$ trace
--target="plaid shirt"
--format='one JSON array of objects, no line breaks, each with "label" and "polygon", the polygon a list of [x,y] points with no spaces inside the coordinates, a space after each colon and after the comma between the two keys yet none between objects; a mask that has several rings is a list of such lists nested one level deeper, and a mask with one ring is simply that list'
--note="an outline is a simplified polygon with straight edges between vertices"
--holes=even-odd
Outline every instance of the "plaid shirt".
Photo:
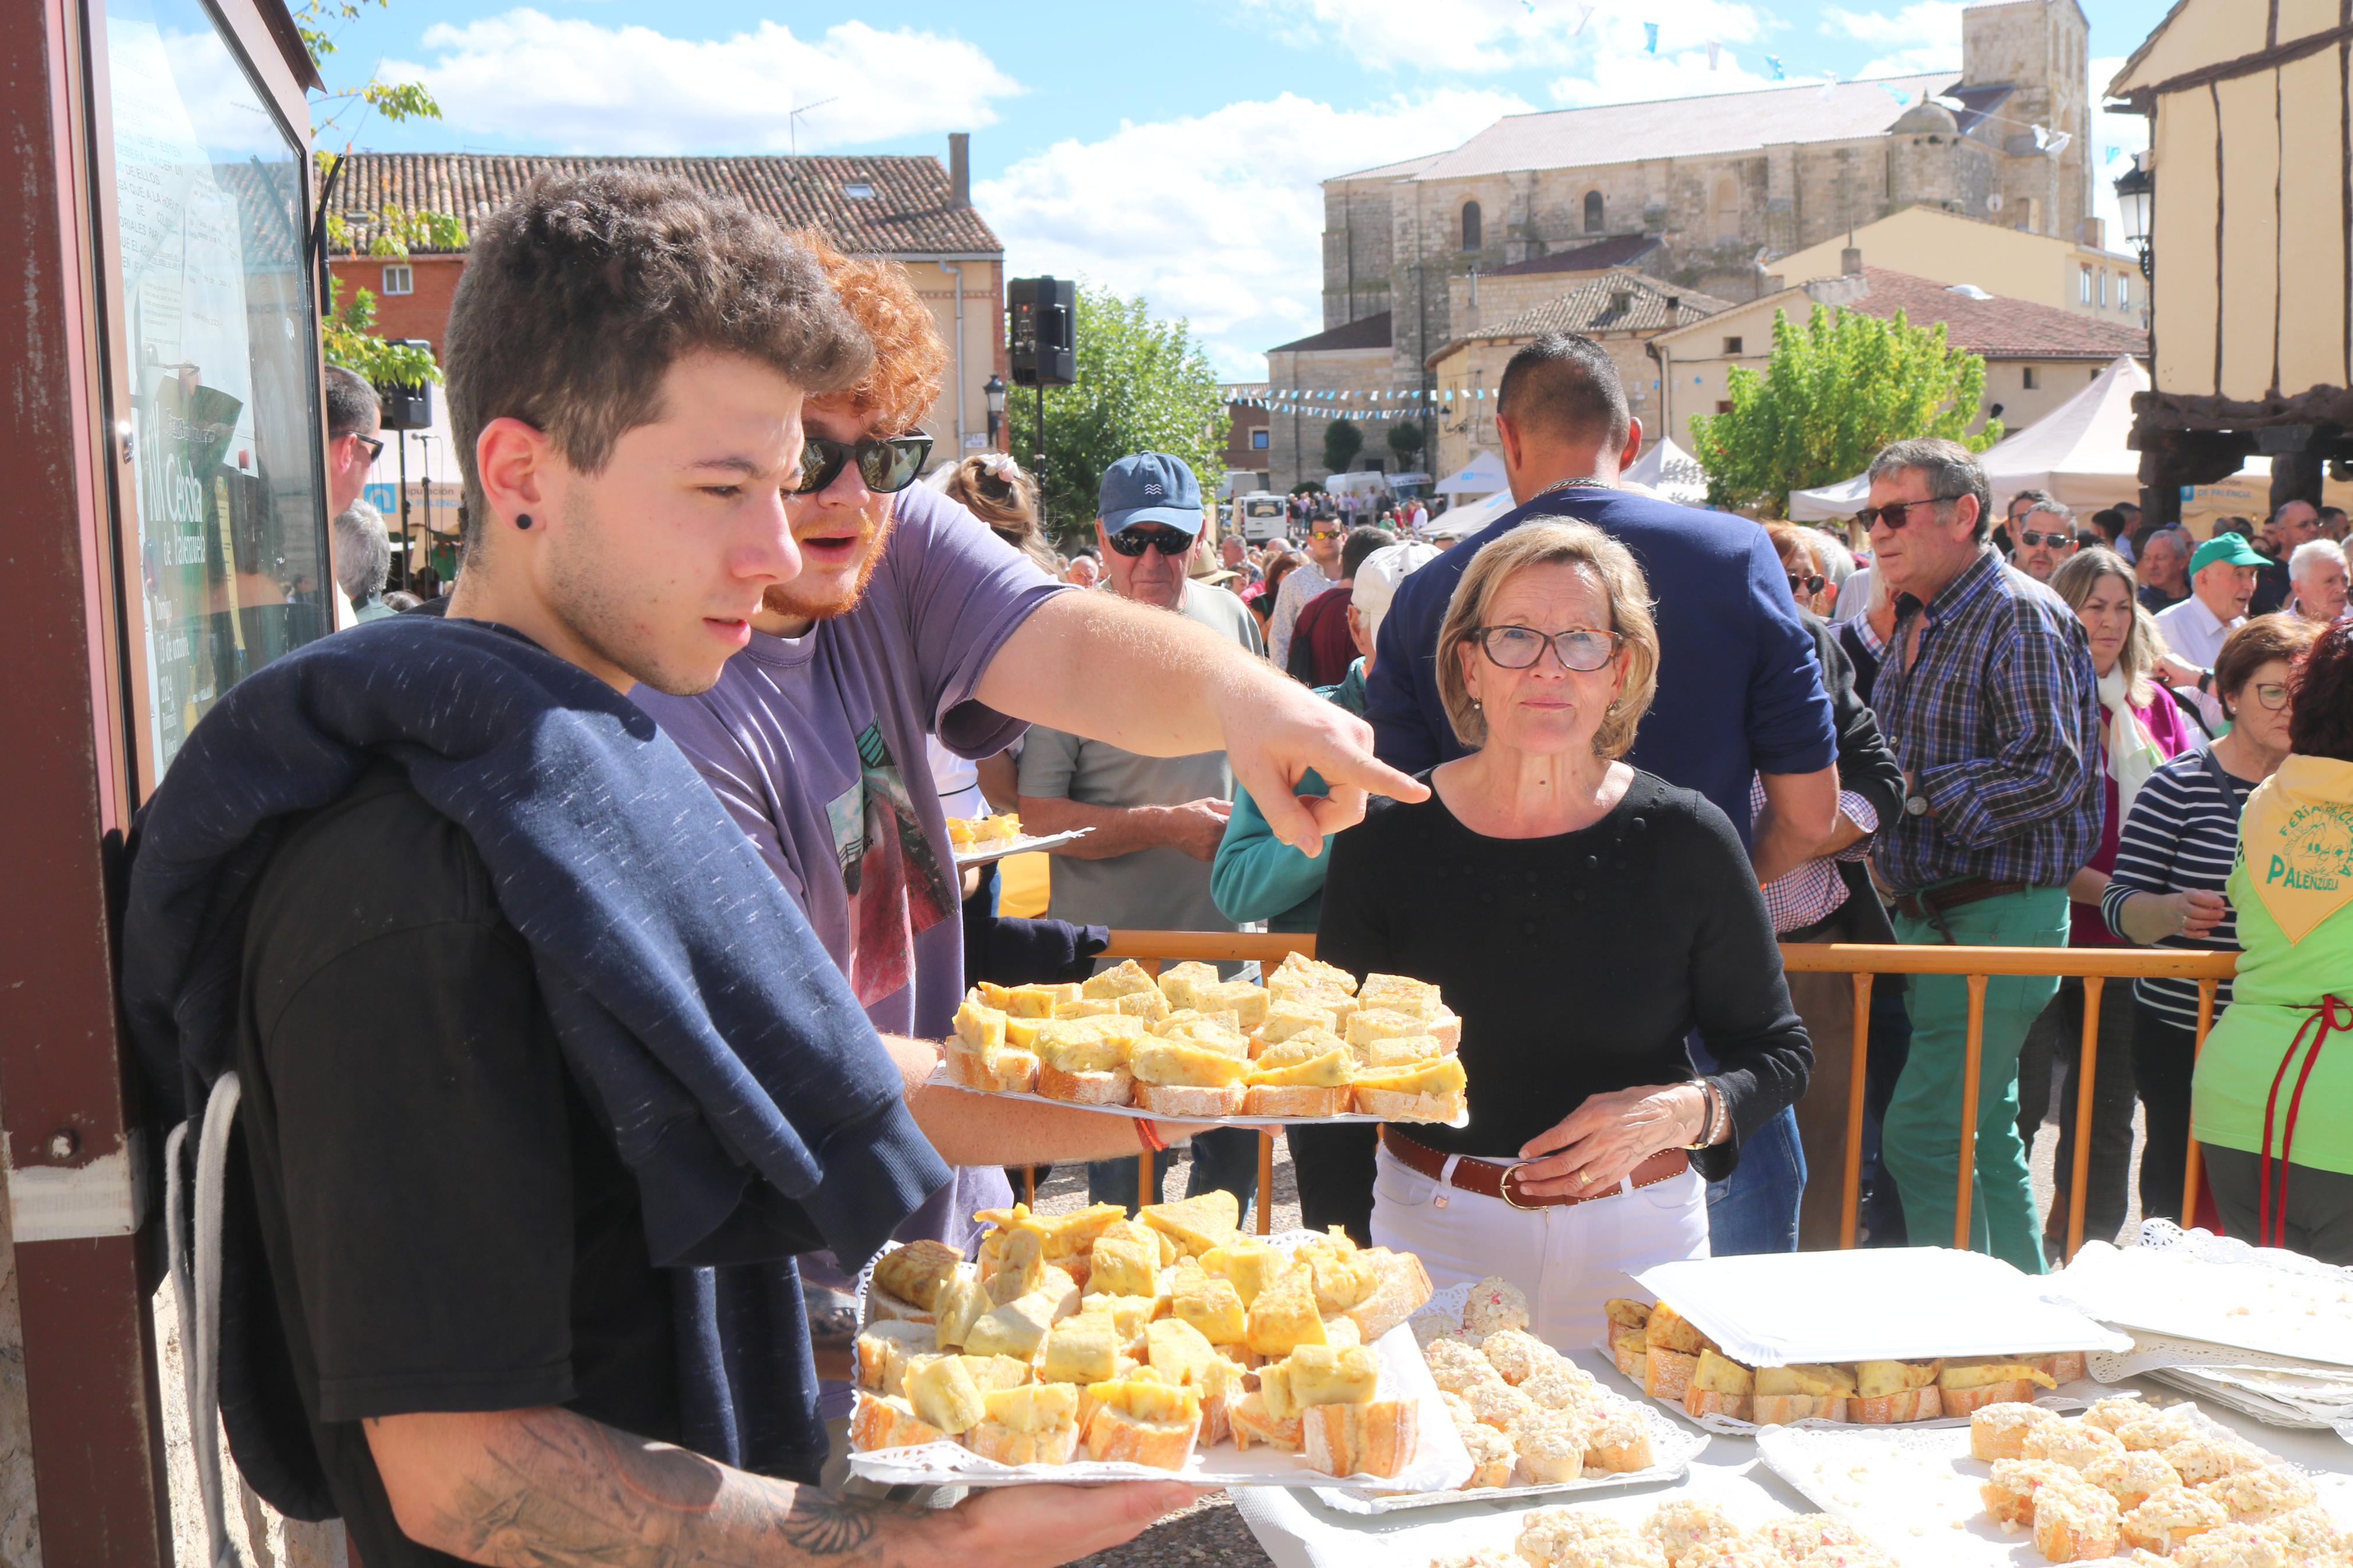
[{"label": "plaid shirt", "polygon": [[[2062,887],[2094,857],[2104,820],[2096,682],[2082,623],[2053,592],[2005,564],[1990,548],[1925,606],[1905,595],[1872,698],[1885,737],[1929,812],[1881,826],[1875,862],[1887,885],[1903,891],[1970,876],[2040,887]],[[1902,655],[1915,616],[1926,619],[1910,667]]]},{"label": "plaid shirt", "polygon": [[[1838,863],[1868,859],[1871,850],[1870,834],[1879,826],[1876,812],[1866,796],[1842,789],[1838,799],[1841,815],[1864,830],[1865,837],[1831,856],[1819,857],[1796,867],[1761,889],[1776,934],[1782,935],[1816,924],[1839,909],[1849,896],[1849,888],[1838,869]],[[1750,801],[1752,824],[1762,812],[1767,801],[1760,774],[1753,779]]]}]

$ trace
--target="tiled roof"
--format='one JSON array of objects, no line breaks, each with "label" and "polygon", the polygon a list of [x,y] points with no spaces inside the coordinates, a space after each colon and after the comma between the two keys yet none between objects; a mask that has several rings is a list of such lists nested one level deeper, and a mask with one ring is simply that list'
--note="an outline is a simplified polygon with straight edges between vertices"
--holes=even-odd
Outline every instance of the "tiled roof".
[{"label": "tiled roof", "polygon": [[[1777,144],[1863,139],[1885,134],[1905,110],[1889,89],[1916,102],[1921,94],[1951,94],[1957,73],[1944,72],[1837,83],[1827,90],[1818,84],[1507,116],[1409,176],[1424,182],[1525,171],[1748,152]],[[1965,131],[1989,104],[1961,117]]]},{"label": "tiled roof", "polygon": [[1356,171],[1332,177],[1340,180],[1402,180],[1411,178],[1446,153],[1434,153],[1391,163]]},{"label": "tiled roof", "polygon": [[1865,291],[1843,307],[1887,320],[1902,310],[1911,325],[1946,324],[1948,343],[1984,357],[2110,360],[2121,355],[2146,357],[2150,351],[2147,331],[2048,305],[2000,296],[1978,300],[1935,280],[1884,268],[1864,267]]},{"label": "tiled roof", "polygon": [[1629,235],[1607,238],[1568,249],[1481,271],[1482,278],[1509,277],[1560,272],[1598,271],[1631,266],[1663,247],[1663,241],[1656,236]]},{"label": "tiled roof", "polygon": [[[542,171],[619,166],[674,174],[712,192],[729,195],[791,227],[815,227],[851,254],[1002,254],[1003,245],[974,207],[951,205],[948,174],[939,160],[927,156],[818,156],[629,157],[500,155],[460,153],[360,153],[348,157],[332,204],[364,250],[373,236],[375,216],[385,205],[455,215],[470,227],[513,198]],[[848,194],[853,187],[871,192],[863,197]]]},{"label": "tiled roof", "polygon": [[[1732,307],[1732,302],[1629,269],[1619,269],[1578,283],[1567,290],[1503,321],[1471,331],[1456,342],[1535,338],[1556,332],[1656,331],[1694,323]],[[1453,348],[1451,342],[1431,356],[1431,363]]]},{"label": "tiled roof", "polygon": [[1390,348],[1392,341],[1392,313],[1384,311],[1303,338],[1274,347],[1269,353],[1383,349]]}]

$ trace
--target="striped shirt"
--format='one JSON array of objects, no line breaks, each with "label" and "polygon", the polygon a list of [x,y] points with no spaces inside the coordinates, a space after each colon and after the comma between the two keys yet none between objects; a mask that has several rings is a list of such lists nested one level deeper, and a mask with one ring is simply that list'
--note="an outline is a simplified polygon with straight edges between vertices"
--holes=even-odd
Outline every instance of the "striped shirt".
[{"label": "striped shirt", "polygon": [[[2110,930],[2122,933],[2119,916],[2124,900],[2134,892],[2162,894],[2189,890],[2223,892],[2237,852],[2240,818],[2253,784],[2211,764],[2203,748],[2184,752],[2158,767],[2146,781],[2121,831],[2112,879],[2100,906]],[[2174,977],[2152,977],[2135,982],[2137,1000],[2182,1027],[2195,1028],[2198,1004],[2196,981]],[[2234,914],[2225,900],[2225,915],[2206,937],[2178,935],[2162,938],[2155,946],[2190,951],[2239,952]],[[2231,1001],[2232,984],[2227,979],[2218,987],[2215,1016]],[[2217,784],[2218,772],[2229,787]]]}]

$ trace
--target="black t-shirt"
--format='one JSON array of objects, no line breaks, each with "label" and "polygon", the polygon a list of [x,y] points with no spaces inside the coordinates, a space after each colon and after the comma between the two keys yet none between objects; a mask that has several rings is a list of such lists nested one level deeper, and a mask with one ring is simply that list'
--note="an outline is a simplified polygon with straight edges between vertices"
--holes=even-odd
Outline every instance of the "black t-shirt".
[{"label": "black t-shirt", "polygon": [[[1773,930],[1746,854],[1727,818],[1704,797],[1639,771],[1617,807],[1580,831],[1530,840],[1485,837],[1463,826],[1435,793],[1419,805],[1374,799],[1362,824],[1333,838],[1318,939],[1318,957],[1355,973],[1390,972],[1434,983],[1463,1020],[1460,1053],[1468,1079],[1469,1126],[1413,1125],[1413,1139],[1451,1153],[1506,1160],[1597,1092],[1690,1080],[1695,1076],[1684,1039],[1694,1026],[1715,1058],[1736,1128],[1744,1137],[1804,1092],[1812,1053],[1788,994]],[[1694,1156],[1703,1173],[1718,1180],[1736,1160],[1729,1144]]]},{"label": "black t-shirt", "polygon": [[246,942],[237,1063],[244,1092],[239,1114],[263,1243],[296,1378],[323,1467],[358,1554],[372,1568],[455,1563],[406,1539],[394,1521],[359,1421],[368,1416],[563,1405],[641,1436],[676,1441],[680,1422],[670,1278],[649,1264],[636,1185],[564,1064],[523,941],[501,915],[484,865],[468,837],[387,768],[297,828],[275,854],[256,890]]}]

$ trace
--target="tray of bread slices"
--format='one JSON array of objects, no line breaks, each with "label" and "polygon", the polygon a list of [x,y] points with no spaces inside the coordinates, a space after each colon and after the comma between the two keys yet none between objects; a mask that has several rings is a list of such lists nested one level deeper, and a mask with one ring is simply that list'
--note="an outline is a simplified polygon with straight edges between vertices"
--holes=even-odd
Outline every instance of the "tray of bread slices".
[{"label": "tray of bread slices", "polygon": [[1711,1440],[1646,1405],[1614,1393],[1565,1355],[1527,1331],[1529,1318],[1525,1295],[1507,1280],[1493,1278],[1440,1289],[1409,1323],[1473,1467],[1471,1477],[1451,1492],[1400,1494],[1376,1488],[1316,1488],[1318,1499],[1343,1512],[1371,1514],[1479,1500],[1504,1500],[1677,1480]]},{"label": "tray of bread slices", "polygon": [[1222,980],[1210,963],[1178,963],[1155,977],[1131,959],[1077,984],[976,986],[960,1007],[934,1084],[1116,1114],[1225,1125],[1271,1126],[1298,1121],[1388,1121],[1467,1124],[1466,1081],[1458,1054],[1461,1024],[1432,984],[1376,973],[1359,984],[1346,972],[1293,952],[1260,983]]},{"label": "tray of bread slices", "polygon": [[1008,813],[976,818],[947,818],[945,823],[955,860],[959,868],[974,867],[1017,854],[1051,850],[1092,832],[1092,827],[1083,827],[1050,835],[1025,835],[1018,814]]},{"label": "tray of bread slices", "polygon": [[2189,1404],[2161,1409],[2136,1396],[2108,1396],[2072,1418],[2038,1405],[2003,1401],[1978,1407],[1963,1426],[1925,1431],[1774,1429],[1759,1436],[1759,1457],[1812,1501],[1906,1563],[1972,1568],[2108,1560],[2205,1568],[2341,1568],[2353,1550],[2353,1493],[2343,1477],[2315,1474],[2242,1439]]},{"label": "tray of bread slices", "polygon": [[2011,1400],[2076,1409],[2101,1391],[2086,1379],[2085,1354],[2130,1342],[2064,1304],[2043,1299],[2039,1282],[1997,1258],[1941,1248],[1888,1249],[1690,1259],[1642,1270],[1635,1279],[1659,1300],[1609,1301],[1606,1348],[1621,1376],[1710,1431],[1742,1436],[1772,1425],[1958,1425],[1981,1405]]},{"label": "tray of bread slices", "polygon": [[855,1352],[858,1396],[850,1428],[853,1472],[885,1484],[997,1484],[1182,1477],[1203,1484],[1302,1486],[1347,1478],[1397,1490],[1439,1490],[1460,1485],[1472,1467],[1406,1321],[1430,1296],[1427,1275],[1412,1255],[1357,1247],[1342,1235],[1244,1236],[1232,1194],[1215,1192],[1125,1215],[1113,1204],[1049,1218],[1019,1206],[978,1215],[988,1226],[972,1260],[941,1242],[915,1242],[888,1251],[872,1266]]},{"label": "tray of bread slices", "polygon": [[1825,1513],[1787,1514],[1745,1525],[1716,1502],[1673,1496],[1638,1515],[1631,1509],[1546,1508],[1517,1516],[1512,1543],[1433,1556],[1427,1568],[1898,1568],[1899,1558],[1882,1551],[1853,1527]]}]

